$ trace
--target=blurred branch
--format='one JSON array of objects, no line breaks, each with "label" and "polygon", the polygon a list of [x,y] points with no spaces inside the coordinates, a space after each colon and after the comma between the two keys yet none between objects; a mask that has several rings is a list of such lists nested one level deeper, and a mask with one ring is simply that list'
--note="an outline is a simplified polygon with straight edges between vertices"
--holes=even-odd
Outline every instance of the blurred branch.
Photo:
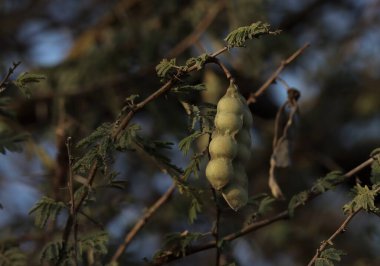
[{"label": "blurred branch", "polygon": [[0,83],[0,92],[3,92],[6,88],[5,86],[8,81],[10,77],[14,72],[17,67],[22,63],[20,61],[12,64],[14,65],[8,69],[8,73],[6,75]]},{"label": "blurred branch", "polygon": [[197,42],[203,33],[204,33],[214,20],[220,11],[225,7],[226,3],[226,1],[222,0],[215,2],[212,6],[210,6],[206,15],[205,16],[199,23],[195,28],[194,31],[177,44],[174,48],[169,51],[165,57],[172,58],[176,57],[192,45]]},{"label": "blurred branch", "polygon": [[77,213],[75,210],[74,186],[73,177],[73,169],[72,171],[73,160],[71,147],[72,147],[71,137],[68,137],[65,144],[66,144],[68,161],[68,175],[69,179],[67,184],[69,192],[70,200],[70,216],[72,217],[74,229],[74,265],[78,266],[78,252],[77,243],[78,245],[77,238]]},{"label": "blurred branch", "polygon": [[150,207],[136,223],[133,227],[128,233],[125,237],[123,243],[119,245],[116,251],[112,257],[110,261],[110,265],[113,265],[113,263],[116,263],[118,259],[123,253],[127,247],[137,234],[144,226],[151,217],[161,206],[167,202],[175,190],[176,186],[174,182],[163,195]]},{"label": "blurred branch", "polygon": [[251,93],[248,98],[247,101],[248,104],[252,104],[252,103],[256,102],[256,99],[267,90],[270,85],[275,82],[281,72],[282,72],[285,67],[291,63],[299,56],[303,53],[305,49],[309,47],[311,45],[308,43],[306,43],[289,57],[285,60],[282,61],[280,65],[276,70],[269,78],[255,93]]},{"label": "blurred branch", "polygon": [[346,231],[347,226],[349,223],[354,217],[354,216],[362,210],[362,208],[359,209],[349,215],[339,227],[327,240],[323,241],[322,242],[320,246],[316,251],[315,255],[314,256],[308,264],[308,266],[312,266],[315,262],[319,256],[321,252],[325,249],[327,245],[331,245],[333,244],[333,240],[340,234]]},{"label": "blurred branch", "polygon": [[[267,218],[244,227],[238,231],[230,234],[226,236],[218,241],[231,241],[235,239],[273,223],[279,220],[288,219],[289,217],[289,210],[285,210],[269,218]],[[375,158],[370,158],[354,168],[345,174],[341,180],[335,182],[335,186],[343,183],[363,169],[371,165]],[[203,245],[189,247],[185,252],[186,256],[216,247],[218,242],[212,241],[208,243]],[[175,260],[182,258],[181,254],[177,255],[173,254],[169,254],[166,256],[160,257],[159,260],[154,261],[152,265],[162,265]],[[307,195],[305,202],[296,204],[295,208],[298,208],[318,196],[322,194],[322,192],[310,189],[306,191]]]}]

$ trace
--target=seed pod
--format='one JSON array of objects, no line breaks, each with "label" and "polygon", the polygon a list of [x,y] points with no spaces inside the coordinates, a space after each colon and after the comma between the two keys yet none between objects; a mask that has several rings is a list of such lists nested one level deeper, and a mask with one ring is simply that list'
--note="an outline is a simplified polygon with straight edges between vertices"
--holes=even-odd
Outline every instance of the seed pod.
[{"label": "seed pod", "polygon": [[244,128],[243,129],[239,131],[235,138],[237,142],[246,146],[250,148],[251,146],[251,137],[249,132],[250,131]]},{"label": "seed pod", "polygon": [[248,105],[247,107],[246,105],[243,111],[243,122],[244,128],[250,129],[251,127],[252,129],[253,123],[253,119],[252,114],[249,108],[248,109]]},{"label": "seed pod", "polygon": [[237,211],[242,207],[246,205],[248,201],[248,196],[247,189],[242,187],[238,184],[235,182],[230,182],[223,190],[222,194],[224,198],[228,204],[233,210]]},{"label": "seed pod", "polygon": [[236,157],[236,161],[243,163],[245,165],[247,165],[249,163],[251,155],[251,151],[249,146],[247,146],[241,143],[238,143],[238,149]]},{"label": "seed pod", "polygon": [[222,132],[228,134],[234,134],[239,131],[242,127],[243,123],[242,115],[240,116],[235,115],[237,114],[231,113],[217,113],[216,117],[214,122],[217,129]]},{"label": "seed pod", "polygon": [[245,128],[251,128],[253,125],[253,121],[252,114],[248,106],[246,99],[240,94],[239,93],[239,98],[241,102],[242,102],[244,106],[243,111],[243,124]]},{"label": "seed pod", "polygon": [[219,134],[214,137],[210,143],[209,147],[209,151],[211,156],[211,158],[218,158],[222,157],[231,159],[235,158],[237,151],[237,144],[236,142],[231,136],[227,135],[221,135]]},{"label": "seed pod", "polygon": [[246,173],[245,168],[243,164],[239,162],[235,162],[233,163],[234,173],[234,178],[235,182],[239,184],[241,187],[246,188],[248,187],[248,177]]},{"label": "seed pod", "polygon": [[218,158],[216,159],[212,159],[208,164],[206,168],[206,176],[208,180],[214,189],[219,190],[225,186],[231,179],[233,175],[233,167],[231,162],[232,161],[224,158]]},{"label": "seed pod", "polygon": [[225,95],[227,96],[222,97],[218,103],[217,106],[217,112],[220,113],[233,113],[239,116],[242,114],[243,114],[244,109],[244,105],[239,98],[237,98],[229,96]]},{"label": "seed pod", "polygon": [[225,95],[219,101],[217,105],[217,113],[214,121],[215,127],[209,147],[209,151],[212,159],[209,162],[206,168],[206,176],[214,189],[222,189],[222,194],[230,207],[236,211],[246,204],[248,200],[248,178],[244,167],[250,160],[250,152],[251,142],[250,129],[252,126],[252,115],[243,96],[240,95],[235,84],[231,81],[230,85]]}]

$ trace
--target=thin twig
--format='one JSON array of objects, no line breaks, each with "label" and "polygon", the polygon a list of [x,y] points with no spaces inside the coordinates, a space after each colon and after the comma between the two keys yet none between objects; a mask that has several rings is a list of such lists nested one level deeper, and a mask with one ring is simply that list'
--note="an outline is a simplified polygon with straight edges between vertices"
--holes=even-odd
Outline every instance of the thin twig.
[{"label": "thin twig", "polygon": [[334,239],[340,234],[346,231],[347,226],[350,221],[354,218],[354,216],[362,210],[362,208],[359,209],[349,215],[339,227],[327,240],[323,241],[322,242],[319,248],[317,249],[315,254],[308,264],[308,266],[312,266],[315,262],[316,260],[319,256],[321,252],[325,249],[327,245],[332,245]]},{"label": "thin twig", "polygon": [[217,242],[216,249],[216,256],[215,265],[218,266],[220,265],[220,261],[221,251],[218,244],[219,243],[219,239],[220,229],[219,231],[220,224],[220,220],[221,210],[220,210],[217,198],[217,194],[214,188],[211,187],[213,197],[215,205],[216,213],[215,226],[212,231],[212,233],[215,239],[216,244]]},{"label": "thin twig", "polygon": [[[64,230],[62,236],[62,247],[59,253],[59,256],[57,264],[61,263],[65,256],[68,242],[74,222],[73,216],[71,215],[70,214],[66,222]],[[92,165],[90,169],[87,178],[89,187],[90,186],[91,186],[96,174],[97,168],[97,161],[95,161]],[[82,195],[77,204],[72,206],[74,206],[74,213],[77,213],[80,209],[83,203],[87,197],[90,190],[86,190]]]},{"label": "thin twig", "polygon": [[72,168],[73,162],[71,147],[72,145],[71,141],[71,137],[68,137],[65,144],[66,144],[68,159],[69,163],[68,164],[69,171],[68,172],[69,178],[68,183],[68,187],[70,199],[70,215],[72,218],[74,226],[74,264],[78,266],[78,259],[77,238],[77,217],[75,209],[74,187],[73,180],[73,172]]},{"label": "thin twig", "polygon": [[254,103],[258,97],[266,91],[271,84],[275,82],[280,73],[282,72],[284,68],[292,62],[299,56],[303,53],[305,49],[309,47],[311,45],[308,43],[306,43],[289,57],[285,60],[282,61],[280,65],[276,70],[268,79],[255,93],[251,93],[247,100],[247,103],[250,104]]},{"label": "thin twig", "polygon": [[199,23],[195,28],[194,31],[177,44],[171,51],[170,50],[166,56],[166,57],[171,58],[176,57],[192,45],[198,41],[201,36],[207,29],[211,24],[217,16],[220,11],[225,7],[226,3],[227,2],[223,0],[215,3],[209,8],[207,13],[205,16]]},{"label": "thin twig", "polygon": [[[236,232],[230,234],[226,236],[218,241],[231,241],[242,236],[266,226],[280,220],[289,219],[289,210],[285,210],[273,216],[251,224],[244,227],[240,230]],[[333,184],[338,185],[343,183],[363,169],[371,165],[375,158],[370,158],[354,168],[345,174],[342,179],[340,179]],[[187,256],[206,250],[210,249],[215,248],[217,244],[214,240],[206,244],[197,246],[191,246],[186,249],[186,256]],[[177,255],[173,254],[169,254],[166,256],[161,257],[152,263],[156,266],[162,265],[175,260],[182,258],[181,254]],[[307,192],[307,196],[305,202],[296,204],[294,207],[296,209],[310,201],[323,193],[315,190],[309,189]]]},{"label": "thin twig", "polygon": [[122,244],[121,243],[112,257],[110,264],[115,263],[118,259],[123,253],[129,244],[136,235],[144,226],[153,214],[164,204],[168,201],[170,197],[173,193],[175,189],[176,185],[173,183],[165,193],[151,206],[137,222],[134,226],[125,237],[125,238]]},{"label": "thin twig", "polygon": [[224,74],[227,80],[228,79],[230,81],[232,80],[233,82],[233,77],[228,69],[219,59],[215,57],[212,57],[207,61],[210,62],[214,63],[220,67]]},{"label": "thin twig", "polygon": [[6,87],[5,86],[11,76],[14,72],[17,67],[21,64],[20,60],[19,62],[14,62],[12,68],[11,66],[8,70],[8,73],[6,75],[0,83],[0,92],[3,92],[4,91]]}]

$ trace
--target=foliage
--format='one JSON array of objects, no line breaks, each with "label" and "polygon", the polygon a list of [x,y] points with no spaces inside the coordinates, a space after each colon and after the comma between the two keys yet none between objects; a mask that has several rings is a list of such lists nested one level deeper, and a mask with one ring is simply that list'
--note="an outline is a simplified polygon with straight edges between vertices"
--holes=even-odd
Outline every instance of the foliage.
[{"label": "foliage", "polygon": [[192,197],[191,202],[191,204],[189,208],[188,215],[188,219],[190,224],[195,223],[193,222],[197,219],[198,213],[200,213],[202,210],[202,206],[200,202],[196,197]]},{"label": "foliage", "polygon": [[201,136],[205,134],[204,133],[200,131],[194,131],[193,133],[188,136],[187,136],[180,141],[178,145],[180,150],[185,154],[183,155],[187,155],[191,147],[192,142]]},{"label": "foliage", "polygon": [[61,241],[54,241],[46,244],[42,251],[40,255],[40,260],[41,264],[45,261],[46,261],[50,262],[55,264],[53,265],[73,265],[72,259],[66,254],[60,264],[58,264],[59,259],[62,255],[63,256],[61,252],[62,250],[62,246],[63,246]]},{"label": "foliage", "polygon": [[203,54],[197,57],[195,57],[189,58],[186,62],[186,66],[188,67],[193,66],[197,69],[195,70],[201,70],[206,62],[209,58],[209,55],[207,54]]},{"label": "foliage", "polygon": [[156,66],[156,70],[158,77],[163,78],[161,79],[169,78],[177,73],[178,69],[180,69],[180,67],[176,65],[176,58],[168,60],[169,59],[164,59]]},{"label": "foliage", "polygon": [[357,211],[361,209],[363,209],[368,212],[376,212],[379,210],[378,209],[375,205],[375,198],[378,194],[380,190],[379,189],[379,185],[373,185],[371,189],[366,185],[362,186],[358,184],[354,187],[353,191],[355,195],[355,196],[352,201],[348,203],[343,206],[343,209],[346,214],[350,214]]},{"label": "foliage", "polygon": [[200,233],[191,233],[187,231],[185,231],[181,233],[172,233],[166,236],[164,245],[164,249],[158,252],[154,255],[154,259],[158,259],[168,254],[172,254],[176,256],[181,255],[181,256],[185,256],[187,247],[191,245],[194,241],[198,240],[203,235]]},{"label": "foliage", "polygon": [[294,216],[294,212],[296,208],[300,206],[305,204],[309,197],[309,195],[307,191],[303,191],[293,196],[289,202],[288,206],[289,216],[292,217]]},{"label": "foliage", "polygon": [[171,90],[171,92],[179,94],[191,94],[197,92],[206,90],[205,85],[203,84],[189,85],[186,84],[182,85],[175,87]]},{"label": "foliage", "polygon": [[102,231],[98,231],[86,235],[82,237],[79,241],[79,245],[80,255],[84,252],[90,251],[95,253],[96,254],[107,254],[107,250],[108,250],[107,246],[108,242],[108,236],[106,232]]},{"label": "foliage", "polygon": [[258,38],[264,35],[273,34],[277,34],[281,31],[273,31],[275,32],[270,31],[270,26],[269,24],[258,21],[248,26],[240,27],[237,29],[228,34],[225,40],[227,43],[229,48],[236,47],[240,47],[244,46],[245,42],[252,39]]},{"label": "foliage", "polygon": [[248,202],[251,205],[255,206],[258,209],[251,215],[251,220],[255,220],[267,214],[273,207],[273,203],[277,200],[271,196],[266,194],[267,193],[263,193],[250,198]]},{"label": "foliage", "polygon": [[29,134],[25,133],[16,133],[9,130],[3,130],[5,131],[0,131],[0,152],[5,155],[6,151],[14,152],[20,152],[22,149],[22,142],[24,142],[29,136]]},{"label": "foliage", "polygon": [[5,242],[0,242],[0,265],[3,266],[22,266],[27,265],[26,255],[16,246],[10,244]]},{"label": "foliage", "polygon": [[35,216],[35,225],[41,228],[44,228],[50,218],[51,222],[52,221],[56,220],[57,216],[59,215],[60,211],[66,207],[64,203],[62,202],[58,202],[53,199],[43,196],[39,201],[35,203],[34,207],[30,210],[29,214],[34,214]]},{"label": "foliage", "polygon": [[315,266],[334,266],[334,262],[338,262],[341,261],[341,256],[346,254],[344,251],[333,248],[329,248],[322,251],[319,256],[316,260],[315,262]]},{"label": "foliage", "polygon": [[78,142],[76,146],[78,148],[85,148],[89,151],[83,155],[81,159],[77,160],[73,166],[73,170],[74,170],[79,174],[84,175],[88,172],[91,167],[95,162],[99,162],[106,174],[107,170],[108,164],[113,161],[113,157],[112,153],[115,148],[111,139],[110,133],[113,125],[109,123],[105,123],[100,126],[92,133],[87,137]]},{"label": "foliage", "polygon": [[344,178],[341,171],[333,171],[329,173],[328,173],[325,177],[317,179],[317,180],[314,184],[311,189],[311,191],[319,193],[322,193],[328,190],[331,190],[335,188],[335,184]]},{"label": "foliage", "polygon": [[32,73],[24,72],[20,74],[14,82],[13,80],[13,85],[17,87],[25,96],[29,98],[31,95],[31,90],[30,86],[33,84],[38,83],[46,78],[44,77],[46,76],[34,73]]}]

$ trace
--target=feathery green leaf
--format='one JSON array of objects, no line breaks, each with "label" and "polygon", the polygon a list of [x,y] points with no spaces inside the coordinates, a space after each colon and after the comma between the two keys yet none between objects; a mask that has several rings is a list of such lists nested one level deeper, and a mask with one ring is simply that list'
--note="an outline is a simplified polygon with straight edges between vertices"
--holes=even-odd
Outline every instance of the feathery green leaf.
[{"label": "feathery green leaf", "polygon": [[366,185],[362,187],[359,183],[354,187],[353,191],[355,194],[355,196],[352,201],[347,204],[344,205],[343,208],[345,214],[350,214],[362,208],[363,209],[368,212],[370,211],[374,212],[378,211],[378,209],[375,205],[375,197],[379,192],[379,186],[377,185],[373,185],[371,190],[367,185]]},{"label": "feathery green leaf", "polygon": [[29,212],[29,214],[35,214],[35,225],[43,229],[50,218],[53,222],[59,214],[61,210],[65,208],[66,207],[64,203],[59,201],[55,201],[55,200],[45,196],[39,200]]},{"label": "feathery green leaf", "polygon": [[275,31],[270,31],[270,26],[269,24],[259,21],[257,22],[252,24],[248,26],[240,27],[237,29],[228,34],[228,36],[224,39],[227,43],[227,47],[229,48],[236,47],[240,47],[244,46],[245,42],[250,39],[258,38],[263,35],[275,34],[279,34],[280,32],[279,30]]}]

